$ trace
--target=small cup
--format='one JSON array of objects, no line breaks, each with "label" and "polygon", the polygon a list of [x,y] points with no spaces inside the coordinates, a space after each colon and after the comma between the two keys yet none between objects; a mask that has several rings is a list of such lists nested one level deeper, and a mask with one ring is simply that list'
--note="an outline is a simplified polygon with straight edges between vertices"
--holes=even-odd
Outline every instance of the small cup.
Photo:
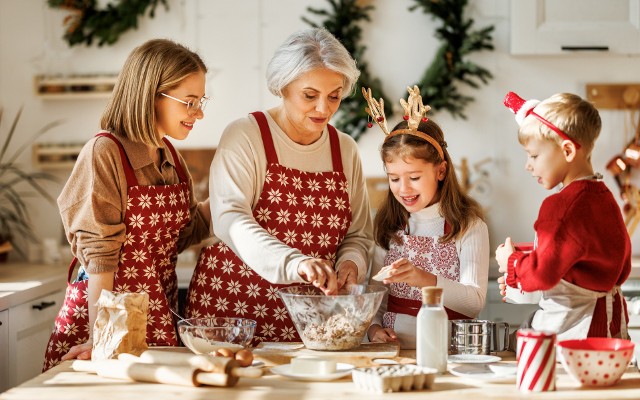
[{"label": "small cup", "polygon": [[520,251],[525,253],[529,253],[533,251],[534,247],[534,243],[532,242],[515,242],[517,243],[512,243],[513,246],[516,251]]},{"label": "small cup", "polygon": [[[535,304],[539,303],[542,297],[542,291],[526,292],[519,288],[515,288],[508,285],[506,287],[505,302],[512,304]],[[505,272],[505,281],[507,276]]]},{"label": "small cup", "polygon": [[[542,291],[526,292],[518,288],[514,288],[507,285],[506,288],[505,302],[513,304],[538,304],[542,296]],[[531,253],[534,249],[534,242],[517,242],[519,243],[513,243],[514,250],[526,253]],[[506,282],[507,275],[505,272],[505,284]]]}]

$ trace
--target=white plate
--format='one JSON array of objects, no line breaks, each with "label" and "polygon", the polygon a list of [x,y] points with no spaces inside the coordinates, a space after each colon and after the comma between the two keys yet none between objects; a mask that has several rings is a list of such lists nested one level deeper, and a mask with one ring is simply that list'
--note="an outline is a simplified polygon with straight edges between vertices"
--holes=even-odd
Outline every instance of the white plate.
[{"label": "white plate", "polygon": [[448,356],[448,362],[451,363],[468,364],[491,363],[496,362],[501,360],[501,357],[489,355],[483,355],[461,354],[456,355],[452,355]]},{"label": "white plate", "polygon": [[508,383],[516,381],[516,374],[508,375],[497,375],[490,370],[487,365],[460,365],[449,368],[449,372],[453,375],[465,378],[487,382],[500,383]]},{"label": "white plate", "polygon": [[337,363],[336,372],[332,374],[322,375],[300,374],[296,374],[291,371],[291,364],[286,364],[273,367],[270,369],[273,373],[296,380],[309,381],[329,381],[341,378],[350,374],[354,368],[354,365],[343,363]]}]

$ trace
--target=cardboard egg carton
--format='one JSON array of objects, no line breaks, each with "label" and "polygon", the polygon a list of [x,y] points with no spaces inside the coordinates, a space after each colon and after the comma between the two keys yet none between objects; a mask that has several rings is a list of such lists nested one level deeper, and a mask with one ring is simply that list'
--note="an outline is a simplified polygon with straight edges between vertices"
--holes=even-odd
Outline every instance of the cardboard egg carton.
[{"label": "cardboard egg carton", "polygon": [[386,365],[386,366],[362,368],[355,369],[352,373],[352,377],[353,381],[358,388],[368,391],[378,393],[430,389],[434,381],[437,372],[435,369],[419,367],[415,365]]}]

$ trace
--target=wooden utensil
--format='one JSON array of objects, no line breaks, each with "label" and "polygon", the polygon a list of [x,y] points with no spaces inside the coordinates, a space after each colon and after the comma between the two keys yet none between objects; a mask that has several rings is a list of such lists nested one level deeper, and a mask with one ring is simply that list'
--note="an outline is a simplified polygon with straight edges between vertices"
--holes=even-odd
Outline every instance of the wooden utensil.
[{"label": "wooden utensil", "polygon": [[314,356],[330,358],[339,362],[348,363],[360,367],[373,365],[370,360],[375,359],[394,358],[398,356],[399,352],[399,343],[364,343],[354,349],[342,351],[323,351],[306,349],[301,343],[277,343],[263,342],[254,349],[253,353],[256,359],[264,362],[268,365],[275,365],[286,364],[290,362],[291,358],[301,356]]},{"label": "wooden utensil", "polygon": [[171,365],[189,365],[207,372],[217,372],[229,374],[235,377],[248,377],[255,378],[262,376],[262,370],[259,368],[241,367],[239,362],[233,358],[207,355],[198,355],[186,353],[180,353],[172,351],[154,350],[148,350],[139,355],[140,362],[147,363]]},{"label": "wooden utensil", "polygon": [[[233,366],[238,365],[236,360],[220,357],[212,357],[213,371],[206,371],[194,366],[174,361],[170,364],[136,362],[138,357],[129,355],[117,360],[86,361],[78,360],[74,361],[72,365],[73,370],[96,373],[103,377],[136,381],[172,384],[186,386],[198,386],[202,385],[221,386],[234,386],[241,376],[250,377],[261,377],[262,371],[256,368],[248,369]],[[169,353],[176,356],[178,353]]]}]

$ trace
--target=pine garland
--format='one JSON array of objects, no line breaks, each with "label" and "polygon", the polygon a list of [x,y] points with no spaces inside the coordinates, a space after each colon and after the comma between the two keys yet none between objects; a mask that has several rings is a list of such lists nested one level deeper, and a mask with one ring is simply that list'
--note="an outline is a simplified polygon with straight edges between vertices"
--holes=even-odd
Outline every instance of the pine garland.
[{"label": "pine garland", "polygon": [[[356,22],[363,21],[370,21],[369,12],[375,8],[370,5],[359,5],[363,0],[326,0],[330,3],[331,9],[330,11],[308,7],[308,11],[318,16],[325,17],[320,26],[303,16],[302,20],[314,27],[324,26],[330,32],[341,42],[357,62],[361,74],[356,86],[355,95],[343,99],[335,120],[335,124],[338,129],[349,134],[357,141],[367,128],[368,115],[365,111],[366,102],[360,94],[362,86],[371,88],[374,98],[385,97],[382,91],[380,80],[371,76],[367,63],[364,59],[365,46],[360,44],[362,31]],[[387,115],[391,116],[393,112],[389,103]]]},{"label": "pine garland", "polygon": [[92,45],[94,40],[98,40],[98,46],[111,45],[119,39],[120,35],[131,29],[137,29],[139,17],[145,14],[150,7],[149,16],[154,18],[156,6],[161,2],[168,11],[167,0],[125,0],[110,2],[103,10],[97,9],[97,0],[46,0],[51,8],[58,8],[68,10],[73,13],[65,18],[64,23],[67,28],[64,38],[70,46],[84,43],[88,46]]},{"label": "pine garland", "polygon": [[474,98],[462,94],[458,91],[457,84],[463,83],[477,89],[480,86],[478,80],[485,84],[493,77],[488,70],[467,59],[468,54],[483,50],[493,50],[492,38],[491,33],[495,27],[489,26],[476,31],[472,30],[474,19],[465,19],[464,10],[467,5],[468,0],[413,0],[418,4],[410,7],[411,12],[417,8],[422,8],[424,13],[430,14],[432,18],[441,20],[442,26],[436,29],[435,36],[442,41],[434,59],[423,75],[418,84],[426,102],[435,110],[447,110],[454,117],[466,118],[463,110]]}]

